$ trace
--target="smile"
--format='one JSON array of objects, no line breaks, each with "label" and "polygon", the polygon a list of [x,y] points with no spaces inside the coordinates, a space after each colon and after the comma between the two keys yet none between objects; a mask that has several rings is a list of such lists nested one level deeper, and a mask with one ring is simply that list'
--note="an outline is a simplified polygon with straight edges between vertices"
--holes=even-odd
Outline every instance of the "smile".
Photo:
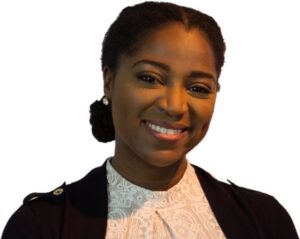
[{"label": "smile", "polygon": [[146,121],[146,125],[154,131],[162,134],[171,135],[177,135],[182,133],[184,131],[181,129],[173,129],[167,128],[157,125],[147,122]]}]

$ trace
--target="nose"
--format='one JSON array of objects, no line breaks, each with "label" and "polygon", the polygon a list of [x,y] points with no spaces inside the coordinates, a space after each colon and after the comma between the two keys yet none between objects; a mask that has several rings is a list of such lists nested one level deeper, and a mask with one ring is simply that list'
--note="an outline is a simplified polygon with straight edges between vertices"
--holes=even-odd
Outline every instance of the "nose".
[{"label": "nose", "polygon": [[175,117],[181,116],[187,111],[188,107],[187,100],[187,96],[185,90],[181,88],[183,87],[178,86],[175,86],[171,87],[167,87],[164,92],[163,96],[160,98],[159,103],[159,108],[164,111],[170,116]]}]

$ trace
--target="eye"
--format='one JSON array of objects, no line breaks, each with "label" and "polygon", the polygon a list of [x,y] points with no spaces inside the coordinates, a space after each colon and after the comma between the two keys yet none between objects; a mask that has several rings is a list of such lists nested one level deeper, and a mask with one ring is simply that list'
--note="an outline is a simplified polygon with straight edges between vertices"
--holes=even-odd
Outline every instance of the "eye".
[{"label": "eye", "polygon": [[211,93],[211,88],[209,86],[199,85],[194,85],[188,88],[188,89],[191,93],[196,94],[203,95],[207,95]]},{"label": "eye", "polygon": [[161,84],[161,82],[157,79],[158,78],[150,74],[140,74],[139,76],[138,74],[138,79],[144,82],[151,84]]}]

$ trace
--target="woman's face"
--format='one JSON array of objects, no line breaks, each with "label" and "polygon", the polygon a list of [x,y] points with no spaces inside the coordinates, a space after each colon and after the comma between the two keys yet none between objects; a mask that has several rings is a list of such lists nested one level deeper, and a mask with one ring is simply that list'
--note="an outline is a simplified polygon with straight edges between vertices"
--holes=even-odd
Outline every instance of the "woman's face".
[{"label": "woman's face", "polygon": [[186,30],[183,25],[174,23],[164,27],[152,33],[141,42],[139,49],[134,55],[121,57],[118,68],[114,75],[107,67],[104,71],[105,86],[105,94],[111,101],[116,138],[116,154],[121,155],[122,159],[138,160],[148,165],[159,167],[169,166],[185,158],[186,154],[203,139],[208,129],[215,105],[217,73],[215,68],[214,53],[203,33],[196,29]]}]

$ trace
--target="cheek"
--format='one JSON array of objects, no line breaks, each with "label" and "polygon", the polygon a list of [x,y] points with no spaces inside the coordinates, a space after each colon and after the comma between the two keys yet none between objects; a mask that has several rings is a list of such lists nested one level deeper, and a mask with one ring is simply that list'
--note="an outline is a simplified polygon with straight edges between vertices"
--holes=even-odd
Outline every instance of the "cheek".
[{"label": "cheek", "polygon": [[195,109],[192,113],[193,115],[192,120],[192,124],[196,130],[197,137],[202,138],[204,137],[209,127],[210,122],[213,115],[215,102],[215,97],[213,97],[213,98],[198,104],[193,107]]},{"label": "cheek", "polygon": [[137,90],[132,89],[131,85],[125,84],[116,84],[114,90],[112,101],[112,110],[114,125],[115,123],[116,132],[125,130],[130,129],[132,130],[132,127],[137,127],[140,122],[139,117],[142,111],[143,107],[142,108],[143,102],[143,97],[141,93]]},{"label": "cheek", "polygon": [[209,98],[199,102],[198,100],[196,103],[192,104],[193,112],[196,116],[195,117],[204,122],[206,121],[210,121],[210,120],[212,117],[214,110],[215,102],[216,98],[215,95],[213,95]]}]

